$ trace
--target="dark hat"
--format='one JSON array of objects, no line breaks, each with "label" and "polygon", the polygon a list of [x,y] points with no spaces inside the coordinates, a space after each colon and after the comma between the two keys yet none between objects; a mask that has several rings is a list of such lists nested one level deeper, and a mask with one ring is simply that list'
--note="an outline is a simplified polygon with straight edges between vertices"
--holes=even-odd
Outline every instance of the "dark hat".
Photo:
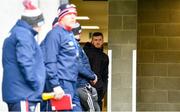
[{"label": "dark hat", "polygon": [[68,14],[76,14],[77,16],[76,6],[73,4],[63,4],[59,6],[58,11],[58,16],[59,20],[63,19],[61,18]]},{"label": "dark hat", "polygon": [[72,29],[72,31],[74,35],[78,35],[82,32],[81,25],[77,22],[76,22]]},{"label": "dark hat", "polygon": [[24,0],[23,3],[23,4],[25,8],[23,13],[22,14],[21,19],[25,21],[30,25],[34,27],[36,26],[40,26],[44,24],[44,18],[42,13],[41,10],[34,5],[32,4],[31,0]]}]

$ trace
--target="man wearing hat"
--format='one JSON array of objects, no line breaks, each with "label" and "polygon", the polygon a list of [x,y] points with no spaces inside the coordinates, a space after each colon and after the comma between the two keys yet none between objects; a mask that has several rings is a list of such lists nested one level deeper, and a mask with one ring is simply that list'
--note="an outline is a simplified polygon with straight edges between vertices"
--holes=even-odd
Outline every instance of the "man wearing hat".
[{"label": "man wearing hat", "polygon": [[72,111],[81,111],[81,108],[79,98],[77,97],[76,90],[76,84],[78,73],[78,68],[79,64],[78,62],[79,58],[78,45],[71,30],[76,21],[76,17],[77,13],[75,5],[71,4],[62,4],[58,9],[58,21],[51,31],[49,31],[47,35],[41,44],[41,47],[44,53],[44,57],[47,75],[46,88],[47,91],[53,91],[55,94],[55,98],[57,99],[61,99],[64,94],[70,94],[72,98],[72,102],[74,105]]},{"label": "man wearing hat", "polygon": [[43,91],[45,82],[46,75],[45,74],[45,67],[43,61],[43,56],[40,47],[36,41],[35,37],[38,33],[40,26],[44,23],[44,19],[40,9],[36,8],[29,0],[25,0],[23,3],[25,7],[25,9],[21,17],[10,31],[10,35],[5,40],[3,46],[3,53],[2,57],[3,69],[3,73],[2,92],[3,100],[7,103],[9,111],[35,111],[35,110],[37,103],[41,101],[41,95]]},{"label": "man wearing hat", "polygon": [[[77,84],[77,89],[78,95],[80,98],[81,104],[84,111],[88,111],[92,112],[96,111],[100,111],[100,108],[98,104],[98,98],[96,89],[90,85],[90,83],[94,85],[97,81],[97,77],[95,73],[91,70],[91,67],[87,56],[81,46],[78,44],[79,52],[79,67],[79,72]],[[81,31],[82,33],[81,26],[77,21],[72,30],[76,40],[79,43],[80,39]]]}]

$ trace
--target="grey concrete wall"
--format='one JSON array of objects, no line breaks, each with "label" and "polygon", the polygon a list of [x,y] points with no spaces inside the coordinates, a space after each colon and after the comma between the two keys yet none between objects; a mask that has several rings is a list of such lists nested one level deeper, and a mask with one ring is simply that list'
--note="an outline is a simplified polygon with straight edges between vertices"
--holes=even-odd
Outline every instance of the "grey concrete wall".
[{"label": "grey concrete wall", "polygon": [[108,39],[108,43],[109,49],[112,49],[112,111],[123,111],[121,112],[127,111],[131,111],[131,109],[132,93],[131,95],[132,89],[131,85],[132,79],[132,50],[136,49],[137,29],[137,0],[109,0],[109,30],[108,35],[109,33]]},{"label": "grey concrete wall", "polygon": [[137,88],[138,86],[137,92],[137,109],[143,111],[180,111],[180,43],[180,0],[138,0],[138,36],[137,43],[138,49],[137,47],[138,53],[138,83]]}]

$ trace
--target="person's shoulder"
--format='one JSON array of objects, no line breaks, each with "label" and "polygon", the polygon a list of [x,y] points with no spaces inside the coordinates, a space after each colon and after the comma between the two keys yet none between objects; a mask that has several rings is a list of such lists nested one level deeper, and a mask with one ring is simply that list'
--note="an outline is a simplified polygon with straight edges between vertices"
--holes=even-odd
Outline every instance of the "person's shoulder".
[{"label": "person's shoulder", "polygon": [[27,41],[33,40],[34,35],[31,33],[31,31],[23,27],[16,26],[16,28],[15,26],[12,32],[12,35],[16,37],[16,39],[20,40]]},{"label": "person's shoulder", "polygon": [[107,54],[103,52],[104,56],[108,58],[108,55]]},{"label": "person's shoulder", "polygon": [[102,53],[103,55],[108,57],[108,56],[102,49]]},{"label": "person's shoulder", "polygon": [[22,34],[25,35],[23,34],[28,35],[32,35],[33,36],[37,34],[37,33],[33,28],[33,27],[28,24],[24,21],[22,20],[18,20],[12,29],[12,30],[18,34]]},{"label": "person's shoulder", "polygon": [[31,33],[30,30],[25,27],[21,26],[20,26],[16,24],[17,25],[13,25],[15,26],[11,29],[11,32],[13,32],[19,35],[25,35],[23,34],[27,35]]},{"label": "person's shoulder", "polygon": [[59,32],[59,27],[57,26],[53,27],[49,32],[50,33],[55,33]]},{"label": "person's shoulder", "polygon": [[85,47],[91,47],[93,45],[89,42],[86,42],[84,46]]},{"label": "person's shoulder", "polygon": [[90,42],[86,42],[83,47],[83,49],[87,52],[88,51],[92,51],[93,49],[92,48],[92,44]]},{"label": "person's shoulder", "polygon": [[92,44],[90,42],[86,42],[83,47],[83,49],[88,56],[93,54],[94,52],[92,48]]},{"label": "person's shoulder", "polygon": [[104,59],[108,60],[108,58],[109,58],[107,54],[102,51],[101,54]]},{"label": "person's shoulder", "polygon": [[57,38],[58,34],[59,36],[60,31],[57,25],[56,27],[54,27],[47,33],[46,37],[49,38],[49,37],[53,38]]}]

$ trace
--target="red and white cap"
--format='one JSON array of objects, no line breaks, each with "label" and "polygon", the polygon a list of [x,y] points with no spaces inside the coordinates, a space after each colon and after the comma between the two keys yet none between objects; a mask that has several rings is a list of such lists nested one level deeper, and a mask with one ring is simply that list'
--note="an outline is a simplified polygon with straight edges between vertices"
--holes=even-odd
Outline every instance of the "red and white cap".
[{"label": "red and white cap", "polygon": [[40,25],[44,24],[44,18],[42,13],[41,10],[34,5],[33,5],[31,0],[24,0],[23,3],[23,4],[25,8],[23,13],[22,14],[21,19],[26,21],[28,23],[34,27],[35,26],[42,26]]},{"label": "red and white cap", "polygon": [[60,21],[61,19],[61,18],[68,14],[73,14],[77,15],[76,6],[73,4],[61,4],[63,5],[59,6],[58,11],[58,17]]}]

